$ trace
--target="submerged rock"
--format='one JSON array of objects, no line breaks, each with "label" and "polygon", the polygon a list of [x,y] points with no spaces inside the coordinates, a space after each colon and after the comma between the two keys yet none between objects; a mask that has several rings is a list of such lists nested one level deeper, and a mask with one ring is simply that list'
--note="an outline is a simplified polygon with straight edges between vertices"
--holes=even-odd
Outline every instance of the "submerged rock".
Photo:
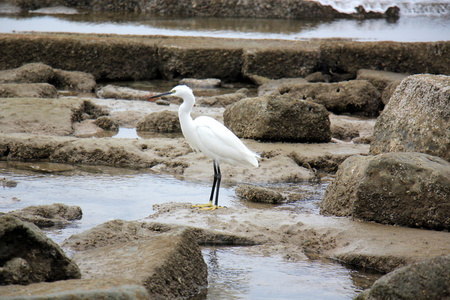
[{"label": "submerged rock", "polygon": [[375,282],[371,288],[358,295],[355,300],[399,299],[446,299],[450,298],[450,255],[442,256],[405,266],[394,271],[382,277]]},{"label": "submerged rock", "polygon": [[2,250],[0,253],[0,285],[17,284],[27,284],[46,281],[49,282],[53,281],[80,278],[81,274],[76,264],[67,257],[58,245],[51,240],[36,226],[11,215],[2,215],[0,218],[0,243]]},{"label": "submerged rock", "polygon": [[369,221],[413,227],[420,227],[441,230],[450,230],[450,163],[440,158],[420,153],[387,153],[374,156],[353,156],[345,160],[340,166],[334,182],[328,186],[321,204],[321,213],[341,216],[350,216]]},{"label": "submerged rock", "polygon": [[394,152],[398,151],[407,152],[411,151],[427,153],[428,154],[438,156],[450,162],[450,76],[434,75],[415,75],[406,78],[397,88],[383,112],[376,121],[373,135],[374,139],[369,150],[371,154],[379,154],[385,152]]},{"label": "submerged rock", "polygon": [[262,203],[278,204],[286,201],[286,198],[280,193],[270,189],[266,188],[249,185],[239,185],[235,190],[237,196],[248,201]]},{"label": "submerged rock", "polygon": [[267,141],[310,142],[329,142],[331,138],[329,115],[328,111],[321,105],[307,101],[297,100],[282,96],[265,96],[261,97],[244,99],[232,105],[228,106],[224,113],[224,124],[239,137],[257,139]]}]

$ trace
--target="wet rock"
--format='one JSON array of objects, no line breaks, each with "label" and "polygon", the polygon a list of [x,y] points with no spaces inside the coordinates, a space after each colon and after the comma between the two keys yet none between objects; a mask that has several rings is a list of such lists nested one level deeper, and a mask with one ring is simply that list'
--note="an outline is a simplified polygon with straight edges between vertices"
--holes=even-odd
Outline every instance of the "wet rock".
[{"label": "wet rock", "polygon": [[128,100],[147,100],[149,93],[148,91],[143,91],[130,88],[126,87],[122,87],[113,85],[108,85],[103,87],[99,90],[96,93],[98,97],[103,98],[123,99]]},{"label": "wet rock", "polygon": [[56,98],[58,93],[54,86],[47,83],[24,83],[20,84],[14,83],[8,83],[6,84],[0,84],[0,98],[14,98],[12,97],[19,98],[25,97],[46,98]]},{"label": "wet rock", "polygon": [[214,107],[225,107],[247,97],[247,95],[244,90],[241,92],[232,93],[208,97],[203,97],[196,99],[196,103],[201,106]]},{"label": "wet rock", "polygon": [[4,188],[4,187],[8,187],[13,188],[11,187],[16,187],[18,183],[17,182],[17,181],[11,179],[3,178],[1,179],[0,180],[0,186]]},{"label": "wet rock", "polygon": [[328,111],[321,105],[307,101],[297,100],[281,96],[265,96],[254,98],[247,98],[227,107],[224,113],[224,123],[229,128],[238,136],[242,138],[249,138],[270,141],[309,142],[326,142],[330,141],[330,122],[328,116]]},{"label": "wet rock", "polygon": [[145,119],[137,124],[137,131],[148,131],[166,133],[181,133],[181,127],[178,116],[178,112],[165,110],[164,111],[151,113],[145,117]]},{"label": "wet rock", "polygon": [[49,205],[31,206],[22,209],[13,211],[8,213],[25,221],[32,223],[41,228],[47,227],[68,225],[72,222],[70,221],[79,220],[82,218],[82,212],[80,206],[69,206],[64,204],[57,203]]},{"label": "wet rock", "polygon": [[46,83],[50,82],[53,78],[54,72],[53,68],[47,65],[40,63],[28,63],[18,68],[5,70],[0,71],[0,83]]},{"label": "wet rock", "polygon": [[0,254],[0,285],[17,284],[27,284],[45,281],[49,282],[59,280],[73,279],[80,278],[80,272],[76,264],[71,261],[64,253],[58,245],[48,238],[45,235],[39,228],[30,223],[22,221],[18,218],[11,215],[2,215],[0,218],[0,243],[2,246],[2,250]]},{"label": "wet rock", "polygon": [[369,221],[413,227],[420,227],[439,230],[450,229],[450,164],[442,159],[425,154],[424,153],[387,153],[374,156],[353,156],[345,160],[339,168],[334,182],[328,187],[321,205],[321,213],[343,216],[350,216]]},{"label": "wet rock", "polygon": [[316,174],[317,171],[321,172],[330,173],[336,173],[340,164],[350,155],[346,154],[331,154],[309,156],[303,155],[300,153],[292,152],[290,156],[298,165],[308,169]]},{"label": "wet rock", "polygon": [[441,157],[450,162],[450,76],[426,75],[415,75],[407,78],[398,86],[385,109],[378,119],[374,129],[374,140],[371,144],[370,154],[377,154],[385,152],[402,151],[410,151],[421,152]]},{"label": "wet rock", "polygon": [[373,70],[365,69],[361,69],[357,71],[357,75],[356,80],[366,80],[373,84],[377,88],[381,95],[383,104],[386,105],[388,102],[395,88],[402,80],[408,76],[408,74],[401,73],[397,73],[385,71]]},{"label": "wet rock", "polygon": [[345,113],[359,114],[366,116],[376,116],[381,109],[382,105],[380,95],[376,88],[370,83],[366,81],[356,80],[333,83],[317,83],[295,84],[284,85],[278,88],[277,93],[291,97],[306,100],[323,105],[330,111],[338,114]]},{"label": "wet rock", "polygon": [[[227,234],[210,230],[205,230],[192,227],[150,222],[127,221],[121,220],[113,220],[102,224],[82,233],[73,235],[63,243],[63,248],[68,248],[73,251],[83,251],[114,244],[126,243],[130,241],[143,240],[165,233],[186,229],[190,230],[200,245],[255,245],[254,241],[248,238],[236,235]],[[154,207],[155,210],[164,210],[164,204]],[[185,203],[182,205],[187,205],[191,208],[191,205]]]},{"label": "wet rock", "polygon": [[87,92],[93,92],[96,86],[96,82],[93,75],[85,72],[75,71],[67,71],[58,69],[54,69],[54,76],[51,82],[53,84],[60,89],[64,89],[80,91]]},{"label": "wet rock", "polygon": [[285,84],[289,85],[290,84],[300,84],[307,83],[307,80],[303,78],[281,78],[283,79],[269,80],[267,81],[258,87],[258,96],[262,96],[271,95],[277,92],[280,87],[285,85]]},{"label": "wet rock", "polygon": [[94,121],[94,124],[101,128],[101,129],[110,131],[117,130],[119,126],[117,125],[111,117],[107,116],[102,116],[100,117]]},{"label": "wet rock", "polygon": [[220,79],[214,78],[199,79],[191,78],[185,78],[179,81],[180,86],[181,85],[186,85],[190,87],[191,88],[212,88],[219,87],[222,83]]},{"label": "wet rock", "polygon": [[251,185],[239,185],[235,190],[237,196],[245,200],[253,202],[264,203],[275,204],[279,204],[286,201],[286,198],[280,193],[276,191],[267,188],[259,187]]},{"label": "wet rock", "polygon": [[144,286],[152,298],[169,298],[173,299],[184,298],[198,294],[207,284],[207,267],[203,259],[201,251],[192,233],[188,230],[179,229],[157,235],[145,239],[109,245],[79,252],[74,255],[74,259],[79,265],[84,278],[90,279],[117,278],[122,278],[135,281]]},{"label": "wet rock", "polygon": [[24,170],[40,173],[46,173],[48,174],[66,172],[73,171],[76,167],[66,164],[54,163],[42,161],[40,162],[35,161],[31,162],[9,161],[8,164],[11,167],[15,169]]},{"label": "wet rock", "polygon": [[371,288],[358,295],[355,300],[395,299],[446,299],[450,297],[450,256],[447,255],[416,263],[402,267],[382,277],[375,282]]},{"label": "wet rock", "polygon": [[36,283],[25,286],[21,285],[12,285],[0,287],[0,294],[7,299],[20,299],[24,300],[45,299],[64,299],[81,300],[85,299],[136,300],[144,300],[149,299],[148,293],[144,287],[135,281],[117,278],[110,278],[106,279],[95,279],[63,280],[54,282]]}]

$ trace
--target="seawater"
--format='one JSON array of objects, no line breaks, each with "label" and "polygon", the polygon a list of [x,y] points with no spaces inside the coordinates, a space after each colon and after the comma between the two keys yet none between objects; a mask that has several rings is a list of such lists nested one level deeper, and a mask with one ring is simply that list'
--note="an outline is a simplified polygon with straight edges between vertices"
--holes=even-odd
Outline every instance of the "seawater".
[{"label": "seawater", "polygon": [[0,33],[27,32],[65,32],[134,35],[198,36],[205,37],[298,40],[317,38],[342,38],[363,41],[433,42],[432,41],[450,40],[450,3],[442,1],[424,2],[420,9],[416,1],[341,1],[321,0],[325,4],[329,4],[339,10],[347,12],[353,12],[355,7],[361,4],[367,6],[368,10],[382,11],[392,5],[400,5],[402,13],[401,17],[395,21],[380,19],[357,20],[349,19],[322,20],[318,19],[310,20],[298,20],[231,18],[204,18],[160,17],[142,14],[104,13],[97,12],[84,14],[71,11],[69,15],[58,10],[40,11],[28,13],[16,13],[7,10],[0,5]]},{"label": "seawater", "polygon": [[[81,206],[83,213],[83,218],[66,227],[45,229],[45,233],[60,245],[66,238],[108,221],[116,219],[131,220],[142,219],[154,213],[153,205],[168,202],[180,202],[205,203],[209,195],[210,182],[187,182],[170,175],[157,174],[147,171],[129,169],[92,166],[69,166],[55,164],[0,162],[0,178],[17,181],[17,187],[0,187],[0,212],[7,212],[33,205],[43,205],[57,203]],[[331,261],[314,259],[296,262],[287,260],[280,256],[265,256],[253,247],[203,247],[202,252],[208,267],[209,285],[206,293],[194,299],[350,299],[365,288],[369,287],[380,275],[352,269]],[[297,203],[285,204],[291,208],[318,213],[316,204],[322,196],[326,185],[306,182],[304,188],[296,184],[296,188],[304,189],[310,196]],[[232,207],[241,207],[245,206],[235,196],[234,187],[223,185],[221,189],[221,205]]]}]

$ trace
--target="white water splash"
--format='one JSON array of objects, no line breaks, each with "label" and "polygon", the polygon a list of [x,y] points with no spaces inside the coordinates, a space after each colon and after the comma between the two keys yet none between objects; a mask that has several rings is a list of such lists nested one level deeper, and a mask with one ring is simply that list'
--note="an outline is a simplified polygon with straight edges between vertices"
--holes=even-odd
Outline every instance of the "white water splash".
[{"label": "white water splash", "polygon": [[344,0],[315,0],[323,5],[329,5],[340,12],[345,13],[355,13],[358,6],[363,6],[366,11],[385,12],[390,7],[396,6],[400,8],[400,15],[417,16],[441,16],[450,15],[450,0],[402,0],[398,1],[368,0],[356,0],[352,1]]}]

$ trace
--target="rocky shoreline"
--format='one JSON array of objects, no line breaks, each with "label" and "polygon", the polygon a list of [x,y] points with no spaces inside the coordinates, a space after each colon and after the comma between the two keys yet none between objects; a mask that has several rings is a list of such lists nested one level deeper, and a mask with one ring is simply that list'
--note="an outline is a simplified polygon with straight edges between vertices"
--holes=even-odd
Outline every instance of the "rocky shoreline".
[{"label": "rocky shoreline", "polygon": [[[254,245],[266,253],[281,251],[291,259],[303,259],[312,254],[385,272],[406,266],[408,271],[398,272],[401,280],[407,281],[416,267],[439,282],[449,268],[450,188],[449,138],[450,84],[449,42],[427,43],[365,43],[346,41],[308,41],[302,42],[252,41],[220,39],[53,34],[2,34],[0,44],[5,53],[0,64],[0,160],[102,165],[150,169],[156,172],[177,174],[183,178],[209,181],[210,160],[193,152],[179,134],[176,111],[180,100],[169,96],[157,104],[123,99],[144,99],[149,92],[115,87],[97,87],[99,80],[149,79],[216,78],[210,82],[230,85],[242,79],[257,85],[256,96],[241,90],[218,96],[199,97],[193,115],[210,115],[223,122],[261,156],[260,167],[252,170],[223,165],[224,181],[234,184],[244,182],[257,186],[262,183],[317,181],[336,176],[321,204],[322,213],[346,218],[321,215],[308,215],[286,210],[225,209],[212,212],[199,212],[185,203],[168,203],[157,208],[157,213],[142,221],[125,222],[118,220],[103,224],[66,241],[64,247],[76,252],[67,279],[49,284],[25,275],[32,271],[39,275],[43,267],[35,267],[33,261],[12,251],[1,259],[7,262],[0,267],[3,284],[32,284],[27,286],[11,285],[0,287],[0,292],[14,299],[29,293],[44,295],[50,291],[64,290],[66,294],[81,298],[87,295],[115,295],[125,292],[131,300],[152,297],[183,298],[199,293],[206,285],[206,268],[203,264],[198,244]],[[39,229],[20,219],[33,220],[29,212],[0,215],[1,240],[14,240],[11,224],[16,224],[30,240],[38,242],[32,247],[43,248]],[[176,135],[132,140],[88,137],[119,127],[138,127],[143,130]],[[270,190],[254,189],[250,186],[241,191],[248,202],[278,198],[285,201]],[[388,285],[398,279],[376,282],[373,291],[365,292],[362,299],[371,299],[381,290],[389,296]],[[424,271],[420,262],[438,257],[439,269]],[[122,257],[133,250],[140,259],[129,262]],[[436,293],[448,295],[449,287],[444,284]],[[67,266],[67,258],[49,257],[49,261],[58,260]],[[67,209],[47,208],[64,214]],[[68,223],[51,213],[57,222]],[[72,96],[65,96],[63,90],[71,90]],[[427,295],[435,295],[424,284]],[[115,264],[123,258],[124,267]],[[41,218],[35,224],[47,224]],[[248,114],[255,117],[248,123]]]},{"label": "rocky shoreline", "polygon": [[234,0],[230,1],[218,0],[199,3],[196,1],[168,1],[156,0],[146,1],[142,0],[126,1],[81,1],[55,0],[36,1],[22,0],[8,0],[4,1],[16,7],[23,11],[34,10],[42,10],[62,6],[83,11],[104,11],[111,12],[144,13],[160,16],[183,16],[212,17],[210,16],[237,18],[280,18],[284,19],[309,18],[321,18],[325,19],[342,18],[349,18],[364,19],[375,18],[398,19],[399,15],[399,8],[395,6],[390,7],[383,13],[371,11],[366,11],[363,6],[355,7],[355,11],[349,14],[340,12],[328,5],[323,5],[316,1],[302,0],[286,0],[274,2],[263,0],[241,1]]}]

